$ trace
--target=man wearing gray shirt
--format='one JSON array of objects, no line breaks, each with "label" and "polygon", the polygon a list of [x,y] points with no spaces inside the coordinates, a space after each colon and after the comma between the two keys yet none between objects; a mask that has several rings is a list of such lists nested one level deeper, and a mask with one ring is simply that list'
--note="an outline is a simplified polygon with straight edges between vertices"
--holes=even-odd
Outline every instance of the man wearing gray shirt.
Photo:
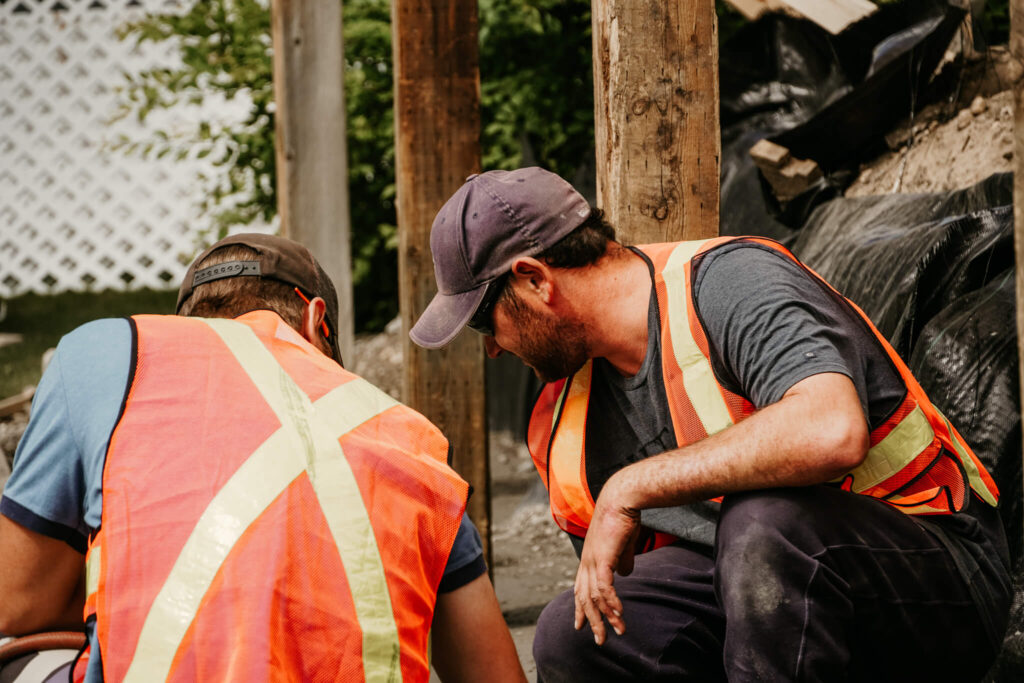
[{"label": "man wearing gray shirt", "polygon": [[628,248],[614,241],[614,230],[565,181],[538,168],[473,175],[439,212],[430,237],[439,293],[410,333],[415,342],[432,349],[448,343],[466,325],[484,333],[488,355],[513,352],[547,382],[533,410],[528,437],[531,454],[548,491],[553,517],[573,541],[581,560],[574,589],[551,602],[540,618],[534,648],[540,681],[599,680],[976,680],[986,673],[1002,640],[1009,606],[1008,557],[997,510],[998,490],[974,453],[928,398],[899,357],[858,309],[776,243],[758,238],[732,238]]}]

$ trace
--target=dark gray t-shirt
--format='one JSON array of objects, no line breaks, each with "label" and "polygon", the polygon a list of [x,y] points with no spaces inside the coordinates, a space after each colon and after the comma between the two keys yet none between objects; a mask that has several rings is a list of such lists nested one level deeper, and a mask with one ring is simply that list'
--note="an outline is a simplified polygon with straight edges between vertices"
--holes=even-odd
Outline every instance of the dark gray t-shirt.
[{"label": "dark gray t-shirt", "polygon": [[[871,429],[884,422],[901,403],[905,391],[898,373],[861,318],[838,295],[790,259],[766,247],[749,243],[730,243],[704,254],[694,265],[694,290],[697,312],[707,334],[713,370],[720,384],[761,408],[777,401],[797,382],[818,373],[835,372],[849,376],[856,387]],[[661,370],[660,319],[657,300],[652,286],[646,358],[638,374],[624,378],[604,359],[595,359],[587,433],[587,479],[595,499],[609,476],[625,465],[677,447]],[[673,534],[686,541],[707,546],[713,544],[718,507],[710,502],[674,508],[643,510],[643,525]]]}]

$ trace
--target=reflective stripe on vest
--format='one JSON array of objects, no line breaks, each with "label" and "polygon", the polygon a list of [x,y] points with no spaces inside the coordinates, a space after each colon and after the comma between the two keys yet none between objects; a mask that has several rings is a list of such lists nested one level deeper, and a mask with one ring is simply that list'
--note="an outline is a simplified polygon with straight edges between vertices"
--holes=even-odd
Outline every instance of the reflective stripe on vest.
[{"label": "reflective stripe on vest", "polygon": [[[349,651],[362,658],[361,672],[367,681],[394,681],[403,679],[403,644],[394,606],[381,552],[363,496],[375,496],[362,489],[343,446],[347,437],[397,410],[411,412],[363,380],[349,375],[313,401],[248,325],[238,321],[189,319],[208,327],[221,340],[280,425],[243,459],[218,488],[194,523],[169,571],[144,615],[134,652],[117,653],[118,643],[103,642],[104,630],[98,624],[101,646],[125,660],[130,653],[124,680],[164,680],[170,676],[182,655],[182,646],[236,546],[283,495],[291,495],[298,477],[307,480],[340,560],[358,627],[353,633],[361,634],[361,646]],[[421,514],[435,513],[447,520],[452,532],[437,543],[447,544],[436,573],[438,580],[465,503],[466,485],[451,471],[439,476],[449,486],[437,494],[451,496],[452,505],[432,506],[426,498]],[[102,528],[87,557],[87,582],[90,594],[104,593],[105,565],[110,561]],[[428,462],[409,462],[410,466],[448,469],[442,464],[448,448],[442,437],[423,431],[424,445],[435,450]],[[422,653],[417,655],[416,680],[426,680],[426,621],[422,628]],[[423,430],[426,421],[417,415],[409,428]],[[273,631],[275,624],[259,624],[256,632]],[[381,441],[382,451],[401,445]],[[104,498],[104,527],[109,512]],[[312,582],[329,578],[312,575]],[[333,605],[323,605],[322,609],[333,612]],[[109,656],[104,652],[105,673]]]},{"label": "reflective stripe on vest", "polygon": [[[858,307],[850,303],[856,313],[862,317],[892,361],[908,389],[903,412],[874,431],[865,462],[839,480],[847,490],[878,497],[909,514],[942,514],[964,506],[964,494],[956,495],[959,466],[951,458],[941,459],[939,446],[945,447],[962,465],[971,488],[984,501],[994,506],[998,495],[990,476],[963,440],[930,403],[904,363]],[[714,375],[703,327],[697,317],[690,288],[693,258],[736,238],[724,237],[709,240],[642,246],[654,265],[656,291],[661,319],[663,375],[676,438],[680,448],[724,429],[754,412],[753,404],[721,387]],[[586,479],[584,444],[587,418],[585,411],[551,410],[552,391],[542,390],[531,416],[529,447],[537,468],[548,473],[546,479],[553,515],[562,529],[579,536],[584,535],[594,509]],[[566,382],[577,406],[587,405],[591,371],[590,364]],[[901,481],[901,476],[913,470],[935,471],[939,480],[934,487],[923,482]],[[788,250],[774,242],[759,238],[738,238],[756,242],[798,262]],[[809,274],[828,284],[807,267]],[[562,438],[567,429],[574,436]],[[539,448],[551,444],[547,452]]]},{"label": "reflective stripe on vest", "polygon": [[[381,561],[360,493],[337,438],[396,404],[359,379],[347,382],[312,404],[248,327],[232,320],[205,320],[227,344],[283,425],[249,457],[221,489],[200,518],[148,614],[125,681],[165,680],[181,641],[213,579],[237,539],[297,475],[306,470],[315,489],[345,566],[363,635],[364,669],[367,681],[392,681],[400,677],[397,671],[398,638]],[[335,487],[333,491],[324,486],[325,480]]]},{"label": "reflective stripe on vest", "polygon": [[560,527],[577,535],[585,532],[586,525],[580,525],[576,520],[585,520],[588,526],[595,503],[586,482],[585,433],[586,416],[588,411],[593,365],[588,361],[566,386],[560,397],[555,413],[561,416],[559,424],[565,425],[553,435],[547,477],[562,484],[551,491],[550,499],[552,512]]}]

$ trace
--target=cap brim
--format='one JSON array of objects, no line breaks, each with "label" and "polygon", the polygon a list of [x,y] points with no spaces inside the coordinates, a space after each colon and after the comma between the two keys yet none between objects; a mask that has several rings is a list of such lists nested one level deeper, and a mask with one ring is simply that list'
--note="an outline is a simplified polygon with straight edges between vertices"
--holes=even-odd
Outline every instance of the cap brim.
[{"label": "cap brim", "polygon": [[452,295],[437,294],[424,311],[409,333],[410,338],[419,346],[430,349],[440,348],[451,342],[468,322],[476,311],[485,294],[487,287],[486,283],[475,289]]}]

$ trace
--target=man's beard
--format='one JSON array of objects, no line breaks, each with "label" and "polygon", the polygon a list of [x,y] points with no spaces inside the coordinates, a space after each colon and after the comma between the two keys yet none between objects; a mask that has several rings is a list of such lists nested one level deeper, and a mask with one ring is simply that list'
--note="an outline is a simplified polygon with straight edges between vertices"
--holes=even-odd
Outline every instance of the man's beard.
[{"label": "man's beard", "polygon": [[560,318],[544,316],[524,306],[518,308],[514,315],[514,322],[520,329],[520,349],[517,355],[525,364],[532,368],[539,379],[544,382],[551,382],[571,376],[583,366],[590,357],[589,348],[585,341],[582,324]]}]

